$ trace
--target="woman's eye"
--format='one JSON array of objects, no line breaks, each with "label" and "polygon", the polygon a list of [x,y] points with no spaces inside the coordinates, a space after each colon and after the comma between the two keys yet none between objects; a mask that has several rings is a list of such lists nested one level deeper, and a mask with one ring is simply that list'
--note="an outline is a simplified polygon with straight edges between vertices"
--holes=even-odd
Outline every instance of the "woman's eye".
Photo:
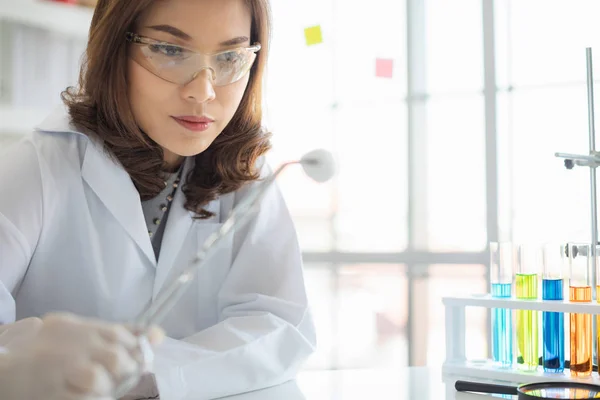
[{"label": "woman's eye", "polygon": [[226,52],[228,53],[223,53],[218,56],[218,60],[219,62],[230,63],[234,63],[238,62],[240,58],[236,52]]},{"label": "woman's eye", "polygon": [[180,57],[184,55],[184,50],[180,47],[172,45],[156,44],[152,44],[154,45],[149,45],[150,50],[155,53],[158,53],[165,56],[170,57]]}]

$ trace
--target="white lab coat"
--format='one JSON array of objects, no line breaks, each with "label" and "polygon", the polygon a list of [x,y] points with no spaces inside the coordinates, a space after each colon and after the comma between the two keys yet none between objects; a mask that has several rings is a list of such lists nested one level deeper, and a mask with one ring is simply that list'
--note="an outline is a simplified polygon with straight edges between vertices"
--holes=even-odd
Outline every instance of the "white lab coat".
[{"label": "white lab coat", "polygon": [[[75,130],[62,106],[28,136],[0,156],[0,323],[60,310],[111,321],[131,321],[159,291],[170,277],[190,261],[209,234],[219,228],[232,208],[247,192],[249,186],[211,202],[207,207],[217,215],[209,220],[192,220],[192,214],[183,207],[184,194],[177,190],[168,219],[158,263],[155,258],[147,230],[138,192],[124,169],[105,154],[99,144]],[[161,398],[165,400],[214,398],[276,385],[291,379],[315,346],[315,333],[308,309],[302,270],[301,256],[292,222],[279,190],[275,188],[265,197],[259,210],[246,227],[237,231],[198,274],[193,284],[162,324],[168,335],[166,342],[157,349],[154,370]],[[184,178],[192,160],[187,159],[184,166]]]}]

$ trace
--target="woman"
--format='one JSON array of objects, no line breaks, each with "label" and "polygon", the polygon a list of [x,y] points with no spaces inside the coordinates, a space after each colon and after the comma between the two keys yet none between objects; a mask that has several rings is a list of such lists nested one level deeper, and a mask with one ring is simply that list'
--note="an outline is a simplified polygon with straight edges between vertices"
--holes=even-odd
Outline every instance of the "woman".
[{"label": "woman", "polygon": [[[71,89],[63,95],[68,113],[58,109],[29,136],[0,157],[0,280],[0,324],[57,310],[112,321],[132,321],[174,275],[191,261],[205,239],[221,225],[231,210],[267,171],[262,157],[270,149],[269,136],[261,127],[261,83],[268,48],[269,20],[267,0],[99,0],[93,19],[79,90]],[[194,283],[162,323],[168,337],[156,351],[154,370],[158,391],[164,399],[196,399],[218,397],[274,385],[290,380],[314,347],[315,339],[304,287],[300,253],[292,221],[277,188],[268,195],[245,228],[239,229],[198,274]],[[136,388],[145,396],[157,395],[153,384]]]}]

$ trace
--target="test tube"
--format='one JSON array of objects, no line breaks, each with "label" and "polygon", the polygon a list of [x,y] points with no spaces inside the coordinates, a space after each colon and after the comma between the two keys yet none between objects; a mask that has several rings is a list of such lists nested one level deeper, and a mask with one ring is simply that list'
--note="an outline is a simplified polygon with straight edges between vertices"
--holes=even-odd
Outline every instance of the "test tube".
[{"label": "test tube", "polygon": [[[511,298],[512,294],[512,288],[514,252],[512,243],[508,242],[490,242],[490,259],[491,293],[492,297],[497,298]],[[509,309],[498,309],[494,308],[492,311],[492,353],[493,361],[500,366],[505,367],[510,367],[513,362],[513,356],[512,311]]]},{"label": "test tube", "polygon": [[[558,373],[564,371],[564,351],[565,343],[564,320],[564,314],[556,312],[542,312],[543,347],[542,362],[544,371]],[[563,270],[566,259],[567,244],[546,243],[543,248],[542,297],[543,300],[563,300]]]},{"label": "test tube", "polygon": [[[526,371],[536,371],[539,364],[539,355],[538,346],[539,342],[538,329],[538,312],[533,310],[517,310],[516,314],[517,358],[517,368]],[[516,298],[522,300],[534,300],[538,298],[538,275],[541,271],[541,250],[538,246],[525,244],[518,247],[517,267],[515,276]]]},{"label": "test tube", "polygon": [[[599,304],[600,302],[600,246],[597,246],[596,249],[596,281],[596,299]],[[596,355],[597,363],[600,362],[600,314],[596,316]]]},{"label": "test tube", "polygon": [[[590,376],[592,371],[592,319],[590,314],[570,313],[570,366],[571,376],[578,377],[583,377]],[[577,303],[590,303],[592,299],[592,294],[590,278],[591,250],[590,244],[584,244],[568,243],[567,256],[569,264],[569,301]]]}]

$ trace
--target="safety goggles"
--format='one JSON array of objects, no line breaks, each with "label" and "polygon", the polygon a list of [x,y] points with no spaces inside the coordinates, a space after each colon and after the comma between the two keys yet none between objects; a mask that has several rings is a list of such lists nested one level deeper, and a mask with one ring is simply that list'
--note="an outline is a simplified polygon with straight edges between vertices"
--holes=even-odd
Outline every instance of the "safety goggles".
[{"label": "safety goggles", "polygon": [[209,54],[202,53],[177,45],[166,42],[159,41],[133,33],[127,32],[126,38],[131,44],[130,56],[140,65],[157,76],[167,81],[181,85],[185,85],[192,81],[203,69],[209,69],[212,73],[213,86],[223,86],[231,84],[243,78],[250,70],[256,58],[256,54],[261,48],[260,43],[256,43],[250,47],[242,47]]}]

